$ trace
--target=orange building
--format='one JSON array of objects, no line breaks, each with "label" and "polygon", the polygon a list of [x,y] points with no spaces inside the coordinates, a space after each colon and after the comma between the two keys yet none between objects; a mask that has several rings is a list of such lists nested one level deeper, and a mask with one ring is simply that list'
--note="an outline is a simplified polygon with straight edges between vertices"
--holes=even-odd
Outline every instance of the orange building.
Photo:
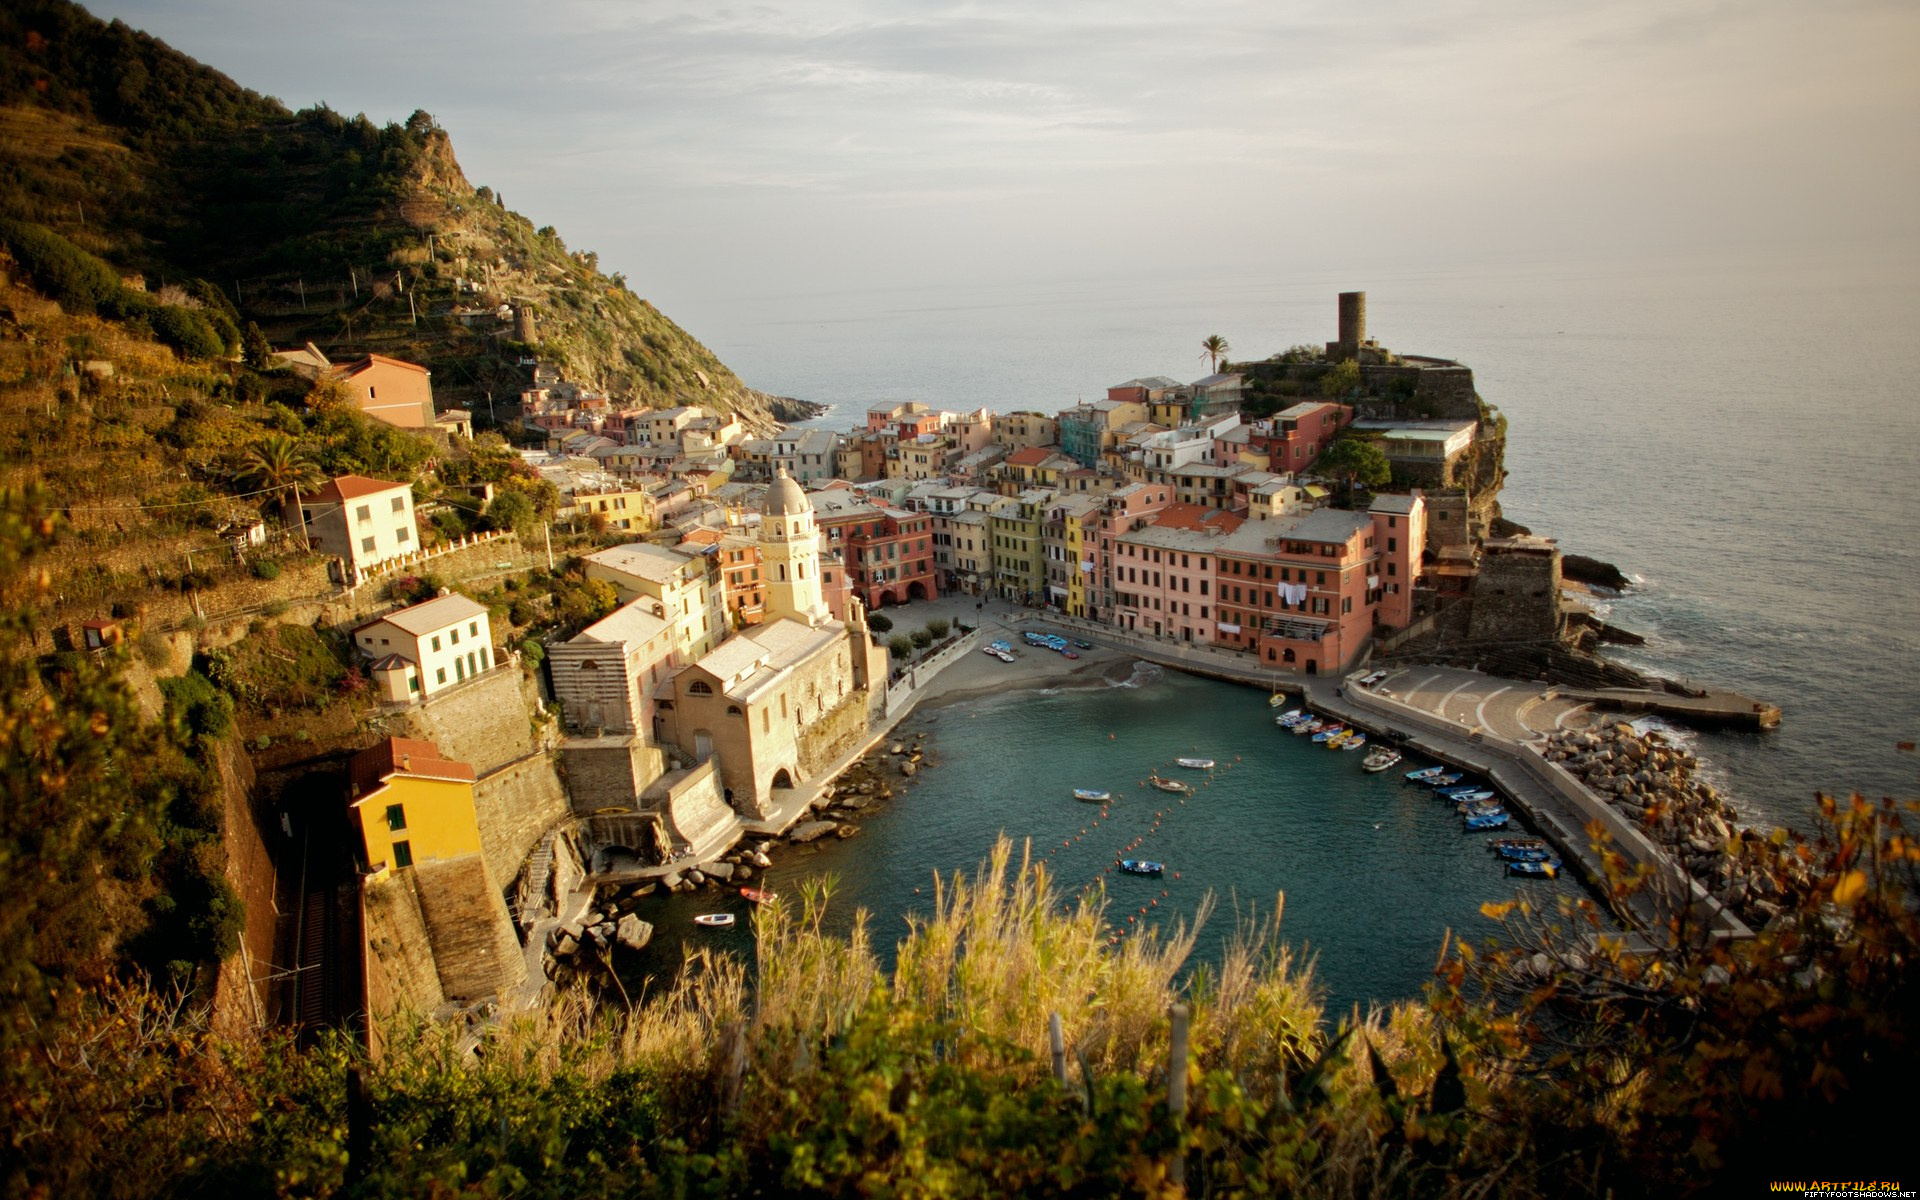
[{"label": "orange building", "polygon": [[417,431],[428,431],[435,428],[435,416],[430,383],[430,373],[425,367],[377,354],[370,354],[356,362],[334,367],[333,374],[345,383],[359,408],[368,416],[399,427]]}]

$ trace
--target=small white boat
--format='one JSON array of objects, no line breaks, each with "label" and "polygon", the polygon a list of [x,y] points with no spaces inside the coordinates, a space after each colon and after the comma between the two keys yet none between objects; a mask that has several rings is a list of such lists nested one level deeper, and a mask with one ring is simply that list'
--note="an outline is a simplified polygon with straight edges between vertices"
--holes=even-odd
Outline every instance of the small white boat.
[{"label": "small white boat", "polygon": [[1175,760],[1177,765],[1184,768],[1206,770],[1215,767],[1215,760],[1210,758],[1182,757]]},{"label": "small white boat", "polygon": [[1181,781],[1161,778],[1156,774],[1150,776],[1149,782],[1155,787],[1163,791],[1182,794],[1192,794],[1193,788],[1189,785]]},{"label": "small white boat", "polygon": [[1304,716],[1304,710],[1295,708],[1275,717],[1276,724],[1283,725],[1288,725]]},{"label": "small white boat", "polygon": [[1349,751],[1363,748],[1368,742],[1367,734],[1361,733],[1356,733],[1341,743],[1340,749]]},{"label": "small white boat", "polygon": [[1362,770],[1371,773],[1384,772],[1400,762],[1403,756],[1398,752],[1384,747],[1380,747],[1370,752],[1362,764]]},{"label": "small white boat", "polygon": [[1106,803],[1112,799],[1110,791],[1094,789],[1073,789],[1073,795],[1076,800],[1099,803]]},{"label": "small white boat", "polygon": [[693,919],[695,924],[710,927],[728,927],[735,924],[735,915],[731,913],[708,913],[696,915]]}]

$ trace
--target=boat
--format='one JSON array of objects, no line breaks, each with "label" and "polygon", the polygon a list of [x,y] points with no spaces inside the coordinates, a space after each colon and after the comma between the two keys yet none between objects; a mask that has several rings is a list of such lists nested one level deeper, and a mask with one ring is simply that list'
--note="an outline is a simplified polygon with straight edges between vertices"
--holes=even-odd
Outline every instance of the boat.
[{"label": "boat", "polygon": [[1505,847],[1498,850],[1499,857],[1510,862],[1536,862],[1552,860],[1555,856],[1552,850],[1546,847]]},{"label": "boat", "polygon": [[1470,803],[1495,800],[1497,794],[1490,790],[1483,789],[1470,792],[1455,794],[1447,798],[1457,803]]},{"label": "boat", "polygon": [[1286,694],[1283,692],[1274,692],[1269,699],[1269,706],[1277,708],[1286,701]]},{"label": "boat", "polygon": [[1210,758],[1182,757],[1175,760],[1177,765],[1184,768],[1205,770],[1212,769],[1215,765],[1215,760]]},{"label": "boat", "polygon": [[1562,865],[1558,859],[1548,859],[1539,861],[1515,861],[1507,863],[1507,873],[1511,876],[1518,876],[1536,878],[1556,878]]},{"label": "boat", "polygon": [[1292,732],[1297,735],[1318,733],[1326,727],[1326,723],[1322,719],[1314,718],[1292,726]]},{"label": "boat", "polygon": [[1276,724],[1285,725],[1295,720],[1299,719],[1304,715],[1303,710],[1296,708],[1276,716],[1275,720]]},{"label": "boat", "polygon": [[1368,754],[1362,764],[1362,770],[1371,773],[1384,772],[1399,763],[1402,758],[1401,753],[1385,747],[1377,747]]},{"label": "boat", "polygon": [[1063,658],[1072,659],[1078,659],[1080,656],[1075,650],[1068,649],[1060,651]]},{"label": "boat", "polygon": [[733,913],[707,913],[696,915],[693,919],[695,924],[710,927],[725,927],[732,926],[736,919]]},{"label": "boat", "polygon": [[739,889],[740,895],[750,901],[760,904],[768,904],[777,900],[777,894],[771,891],[750,887],[743,887]]},{"label": "boat", "polygon": [[1327,725],[1320,730],[1312,734],[1312,740],[1318,743],[1324,743],[1346,732],[1345,725],[1337,724]]},{"label": "boat", "polygon": [[1517,849],[1527,849],[1546,848],[1548,844],[1544,839],[1531,837],[1514,837],[1508,838],[1496,839],[1488,843],[1489,850],[1498,853],[1510,848]]},{"label": "boat", "polygon": [[1510,816],[1502,809],[1501,811],[1467,816],[1463,818],[1463,832],[1475,832],[1505,828],[1509,824]]},{"label": "boat", "polygon": [[1106,790],[1090,789],[1074,789],[1072,794],[1076,800],[1099,803],[1108,803],[1112,797],[1110,792]]},{"label": "boat", "polygon": [[1160,790],[1174,793],[1187,794],[1192,794],[1193,790],[1191,786],[1183,782],[1176,780],[1161,778],[1156,774],[1152,774],[1149,781],[1152,785]]},{"label": "boat", "polygon": [[1434,776],[1422,782],[1436,789],[1458,783],[1464,776],[1457,772],[1451,772]]},{"label": "boat", "polygon": [[1004,663],[1012,664],[1015,660],[1015,654],[1010,650],[1002,650],[997,652],[997,657]]},{"label": "boat", "polygon": [[1350,729],[1342,729],[1325,740],[1324,745],[1331,750],[1339,749],[1356,734]]},{"label": "boat", "polygon": [[1147,860],[1121,860],[1118,865],[1123,873],[1157,877],[1162,875],[1165,868],[1162,862]]},{"label": "boat", "polygon": [[1483,790],[1481,784],[1456,784],[1433,788],[1436,795],[1445,796],[1458,796],[1477,791]]},{"label": "boat", "polygon": [[1444,771],[1444,767],[1438,766],[1432,766],[1407,772],[1403,778],[1412,782],[1423,783],[1438,776]]},{"label": "boat", "polygon": [[1355,733],[1341,743],[1340,749],[1348,751],[1361,749],[1367,745],[1368,739],[1364,733]]}]

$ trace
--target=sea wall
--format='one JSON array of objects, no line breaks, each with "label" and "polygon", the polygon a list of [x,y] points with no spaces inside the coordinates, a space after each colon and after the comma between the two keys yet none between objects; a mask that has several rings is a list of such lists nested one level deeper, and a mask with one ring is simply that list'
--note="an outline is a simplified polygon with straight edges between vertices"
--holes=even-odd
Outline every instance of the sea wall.
[{"label": "sea wall", "polygon": [[511,880],[517,876],[529,852],[547,830],[568,814],[568,803],[548,753],[540,749],[477,780],[473,793],[484,858],[494,879]]},{"label": "sea wall", "polygon": [[432,1013],[445,1002],[424,915],[419,902],[414,872],[401,871],[379,880],[367,880],[363,886],[365,996],[371,1029],[377,1034],[380,1018],[400,1012]]}]

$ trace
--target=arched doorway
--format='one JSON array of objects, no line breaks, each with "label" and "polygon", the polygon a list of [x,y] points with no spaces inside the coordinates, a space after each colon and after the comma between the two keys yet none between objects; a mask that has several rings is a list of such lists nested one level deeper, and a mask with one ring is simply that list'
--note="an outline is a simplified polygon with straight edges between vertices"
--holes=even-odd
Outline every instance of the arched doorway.
[{"label": "arched doorway", "polygon": [[881,593],[878,604],[882,606],[897,604],[900,602],[893,592],[889,590]]},{"label": "arched doorway", "polygon": [[908,589],[908,600],[919,600],[927,598],[927,593],[923,584],[917,581],[909,584]]},{"label": "arched doorway", "polygon": [[777,771],[771,781],[770,786],[775,789],[790,789],[794,786],[792,778],[788,770],[783,767]]}]

